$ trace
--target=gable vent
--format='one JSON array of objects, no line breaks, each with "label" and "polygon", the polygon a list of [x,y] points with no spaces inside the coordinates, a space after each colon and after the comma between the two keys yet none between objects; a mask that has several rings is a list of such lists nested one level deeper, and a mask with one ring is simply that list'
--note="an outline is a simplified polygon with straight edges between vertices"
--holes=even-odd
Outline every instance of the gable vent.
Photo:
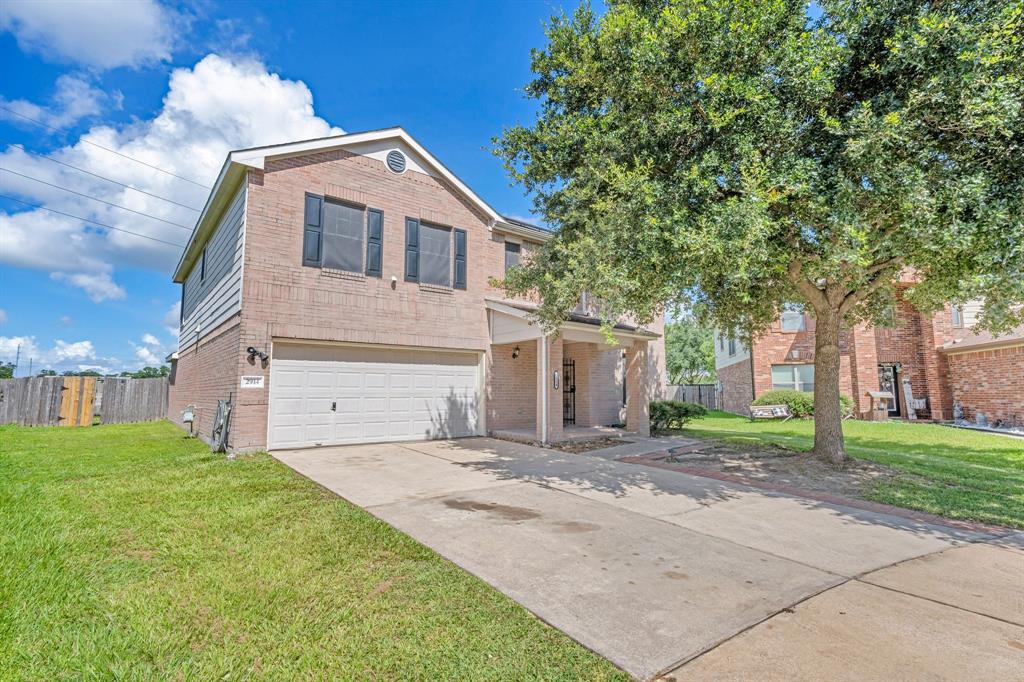
[{"label": "gable vent", "polygon": [[406,169],[406,159],[403,153],[397,150],[391,150],[386,157],[386,164],[391,171],[397,174],[403,173]]}]

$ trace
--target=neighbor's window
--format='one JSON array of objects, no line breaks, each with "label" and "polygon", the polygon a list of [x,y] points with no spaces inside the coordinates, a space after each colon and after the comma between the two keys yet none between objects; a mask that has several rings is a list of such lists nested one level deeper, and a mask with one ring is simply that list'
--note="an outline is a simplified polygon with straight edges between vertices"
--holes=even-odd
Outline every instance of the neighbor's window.
[{"label": "neighbor's window", "polygon": [[736,338],[730,338],[728,342],[728,352],[729,356],[734,356],[736,353]]},{"label": "neighbor's window", "polygon": [[781,330],[785,332],[797,332],[806,330],[806,318],[803,305],[788,303],[783,305],[780,317],[780,322]]},{"label": "neighbor's window", "polygon": [[521,261],[521,245],[518,243],[506,241],[505,244],[505,270],[506,272],[511,268],[518,266]]},{"label": "neighbor's window", "polygon": [[963,311],[962,307],[954,304],[951,308],[952,316],[952,324],[954,328],[963,328],[964,324],[963,315]]},{"label": "neighbor's window", "polygon": [[720,333],[718,335],[718,346],[720,351],[725,349],[724,348],[724,335]]},{"label": "neighbor's window", "polygon": [[896,328],[896,314],[894,305],[888,304],[882,311],[878,323],[879,326],[883,328]]},{"label": "neighbor's window", "polygon": [[419,282],[447,287],[451,287],[451,247],[452,237],[450,228],[420,223],[420,275]]},{"label": "neighbor's window", "polygon": [[773,389],[792,389],[800,391],[812,392],[814,388],[814,364],[788,364],[786,365],[772,365],[772,383]]}]

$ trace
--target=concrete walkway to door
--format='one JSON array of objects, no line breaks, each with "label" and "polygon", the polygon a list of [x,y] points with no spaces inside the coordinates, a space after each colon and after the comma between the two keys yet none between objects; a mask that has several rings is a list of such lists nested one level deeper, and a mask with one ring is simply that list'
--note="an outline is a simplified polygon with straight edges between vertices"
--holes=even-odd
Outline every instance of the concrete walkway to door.
[{"label": "concrete walkway to door", "polygon": [[987,535],[750,488],[746,486],[582,454],[570,454],[484,438],[337,447],[273,453],[280,461],[399,529],[494,586],[554,626],[643,680],[668,672],[680,679],[913,679],[924,677],[979,680],[1020,678],[1024,666],[1024,538],[1005,536],[998,547]]}]

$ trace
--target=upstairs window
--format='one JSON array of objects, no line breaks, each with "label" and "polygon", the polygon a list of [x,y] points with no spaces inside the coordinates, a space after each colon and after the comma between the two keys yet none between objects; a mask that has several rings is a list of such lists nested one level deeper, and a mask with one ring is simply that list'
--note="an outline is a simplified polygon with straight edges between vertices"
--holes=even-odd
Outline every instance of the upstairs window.
[{"label": "upstairs window", "polygon": [[315,195],[307,194],[305,198],[303,252],[303,265],[381,277],[382,267],[383,213],[379,210],[349,204]]},{"label": "upstairs window", "polygon": [[814,364],[788,364],[786,365],[772,365],[772,389],[790,389],[807,392],[814,392]]},{"label": "upstairs window", "polygon": [[736,339],[731,337],[728,342],[728,355],[733,357],[736,353]]},{"label": "upstairs window", "polygon": [[449,288],[466,289],[467,283],[467,235],[466,230],[424,223],[414,218],[406,218],[406,243],[405,276],[406,281]]},{"label": "upstairs window", "polygon": [[506,241],[505,244],[505,271],[508,272],[508,270],[519,265],[521,261],[521,245],[518,243]]},{"label": "upstairs window", "polygon": [[804,307],[798,304],[788,303],[783,305],[780,317],[780,327],[783,332],[793,332],[806,331],[806,319]]},{"label": "upstairs window", "polygon": [[955,328],[964,328],[964,319],[962,306],[956,305],[951,306],[952,322],[952,326]]}]

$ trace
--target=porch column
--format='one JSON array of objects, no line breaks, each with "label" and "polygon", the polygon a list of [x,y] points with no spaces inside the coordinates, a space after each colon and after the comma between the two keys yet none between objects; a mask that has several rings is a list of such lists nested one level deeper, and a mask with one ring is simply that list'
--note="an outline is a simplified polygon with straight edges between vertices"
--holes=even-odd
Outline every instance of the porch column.
[{"label": "porch column", "polygon": [[[536,387],[537,391],[536,408],[536,439],[542,443],[548,443],[560,441],[563,433],[562,388],[561,378],[562,372],[562,338],[541,337],[537,339],[537,376]],[[555,390],[553,380],[556,370],[560,378],[559,386]]]},{"label": "porch column", "polygon": [[626,429],[631,432],[635,432],[642,436],[650,436],[649,408],[650,390],[648,350],[648,342],[636,340],[626,349],[626,367],[625,378],[627,390],[626,421]]}]

